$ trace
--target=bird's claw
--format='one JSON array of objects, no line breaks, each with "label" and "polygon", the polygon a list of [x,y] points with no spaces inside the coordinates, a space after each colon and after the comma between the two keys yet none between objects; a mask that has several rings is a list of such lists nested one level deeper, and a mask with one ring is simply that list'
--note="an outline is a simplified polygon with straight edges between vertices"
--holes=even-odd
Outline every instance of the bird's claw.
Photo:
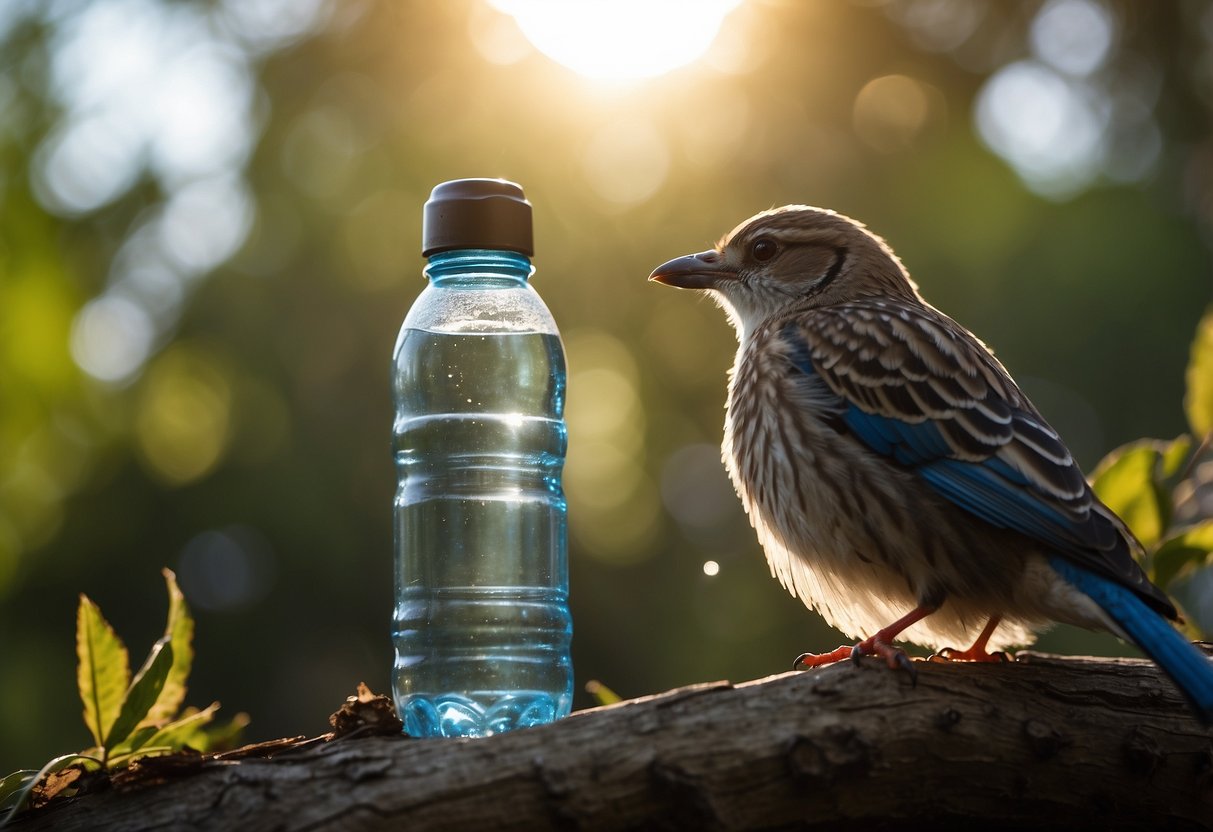
[{"label": "bird's claw", "polygon": [[987,663],[1007,663],[1011,661],[1011,657],[1005,652],[1001,651],[987,652],[983,649],[958,650],[950,647],[943,647],[936,653],[931,655],[928,660],[932,662],[964,662]]},{"label": "bird's claw", "polygon": [[908,655],[901,649],[882,641],[874,641],[870,648],[870,652],[883,658],[890,669],[900,669],[906,671],[910,677],[912,686],[916,686],[917,680],[917,671]]},{"label": "bird's claw", "polygon": [[916,684],[917,672],[912,661],[904,651],[886,642],[870,637],[852,646],[842,646],[828,653],[819,654],[803,653],[793,661],[793,670],[799,671],[834,663],[850,658],[853,663],[858,664],[864,655],[874,655],[884,659],[887,665],[893,669],[902,669],[909,673],[912,683]]},{"label": "bird's claw", "polygon": [[834,663],[843,660],[849,656],[853,648],[842,646],[828,653],[819,654],[811,653],[803,653],[794,660],[793,669],[799,671]]}]

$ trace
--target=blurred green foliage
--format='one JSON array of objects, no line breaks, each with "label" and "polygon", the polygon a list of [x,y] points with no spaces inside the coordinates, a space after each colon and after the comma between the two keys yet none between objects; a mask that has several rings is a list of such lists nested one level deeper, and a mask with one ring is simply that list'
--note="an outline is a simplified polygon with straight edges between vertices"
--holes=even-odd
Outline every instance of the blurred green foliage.
[{"label": "blurred green foliage", "polygon": [[[704,60],[645,83],[612,86],[585,80],[520,44],[509,19],[480,0],[417,4],[371,0],[68,0],[7,3],[0,16],[0,772],[80,743],[71,685],[71,611],[81,590],[100,603],[118,630],[154,641],[144,613],[160,565],[173,566],[199,620],[192,691],[253,715],[252,739],[318,732],[353,683],[388,688],[392,558],[389,357],[403,315],[420,289],[420,207],[434,183],[464,176],[502,176],[522,183],[536,208],[536,282],[565,334],[570,367],[568,472],[575,671],[628,697],[715,678],[747,679],[786,670],[799,652],[832,647],[841,640],[773,582],[718,460],[724,385],[736,342],[718,309],[645,285],[653,265],[702,248],[754,211],[793,201],[827,206],[861,219],[895,247],[930,300],[990,343],[1086,466],[1130,439],[1183,432],[1184,370],[1195,322],[1210,299],[1209,234],[1213,211],[1209,3],[872,1],[852,4],[750,0],[733,12]],[[1044,25],[1065,9],[1096,13],[1112,30],[1093,68],[1077,66],[1063,36],[1097,29]],[[1041,646],[1113,654],[1127,649],[1112,638],[1057,630]],[[1213,591],[1192,578],[1186,611],[1210,627]],[[1048,154],[1062,143],[1044,129],[1085,143],[1059,162]],[[160,44],[139,75],[134,43]],[[1027,101],[1020,120],[999,115],[1011,101]],[[1017,83],[1044,93],[997,96]]]},{"label": "blurred green foliage", "polygon": [[[1213,375],[1213,351],[1207,347],[1213,340],[1213,308],[1199,321],[1186,374],[1189,386],[1183,401],[1191,432],[1171,441],[1139,440],[1114,450],[1097,465],[1090,478],[1096,495],[1126,523],[1145,549],[1140,556],[1149,578],[1164,590],[1178,578],[1188,577],[1205,568],[1213,557],[1213,519],[1208,512],[1187,512],[1187,516],[1177,516],[1177,503],[1194,489],[1194,470],[1206,455],[1213,440],[1213,398],[1203,394]],[[1192,635],[1206,638],[1210,628],[1207,618],[1188,623]]]}]

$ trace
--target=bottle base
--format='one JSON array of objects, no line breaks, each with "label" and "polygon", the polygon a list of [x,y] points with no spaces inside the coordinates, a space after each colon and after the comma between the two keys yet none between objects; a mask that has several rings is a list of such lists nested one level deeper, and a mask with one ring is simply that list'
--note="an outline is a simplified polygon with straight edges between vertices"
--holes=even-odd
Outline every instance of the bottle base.
[{"label": "bottle base", "polygon": [[405,734],[415,737],[486,737],[514,730],[546,724],[568,715],[571,709],[571,696],[558,696],[538,691],[505,693],[480,693],[471,696],[453,693],[434,695],[410,695],[397,703]]}]

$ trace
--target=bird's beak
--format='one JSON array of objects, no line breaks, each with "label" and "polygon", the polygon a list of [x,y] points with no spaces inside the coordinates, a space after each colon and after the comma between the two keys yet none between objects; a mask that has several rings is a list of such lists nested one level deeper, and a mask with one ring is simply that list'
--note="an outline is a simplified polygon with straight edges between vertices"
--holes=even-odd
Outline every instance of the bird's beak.
[{"label": "bird's beak", "polygon": [[698,253],[684,256],[669,261],[656,268],[649,276],[649,280],[676,287],[694,289],[709,289],[718,288],[724,283],[738,279],[738,273],[727,266],[722,254],[714,249]]}]

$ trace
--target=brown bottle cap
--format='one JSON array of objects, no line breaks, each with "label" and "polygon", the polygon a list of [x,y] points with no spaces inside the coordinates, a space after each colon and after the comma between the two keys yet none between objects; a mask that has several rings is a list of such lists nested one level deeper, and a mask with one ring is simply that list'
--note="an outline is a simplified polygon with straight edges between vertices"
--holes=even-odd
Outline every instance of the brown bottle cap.
[{"label": "brown bottle cap", "polygon": [[426,257],[449,250],[473,248],[515,251],[529,256],[533,256],[532,206],[526,199],[521,186],[503,179],[461,179],[441,183],[434,188],[423,209],[422,254]]}]

